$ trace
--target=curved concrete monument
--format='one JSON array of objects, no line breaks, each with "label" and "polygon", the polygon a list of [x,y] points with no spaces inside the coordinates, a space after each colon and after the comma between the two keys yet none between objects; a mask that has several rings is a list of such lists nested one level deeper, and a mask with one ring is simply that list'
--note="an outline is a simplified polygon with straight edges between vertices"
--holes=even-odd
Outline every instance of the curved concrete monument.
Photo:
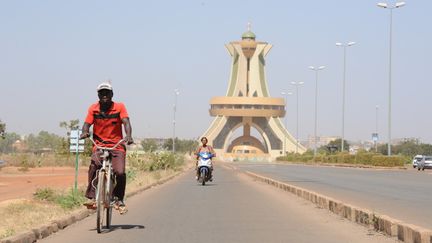
[{"label": "curved concrete monument", "polygon": [[[219,158],[229,160],[260,160],[271,161],[287,152],[296,152],[296,140],[285,128],[280,118],[285,116],[285,103],[283,98],[271,98],[268,89],[265,73],[265,58],[272,46],[265,42],[258,42],[254,33],[249,30],[242,35],[242,40],[231,42],[225,45],[232,58],[231,73],[227,92],[225,97],[213,97],[210,101],[210,115],[216,117],[204,135],[216,151]],[[243,126],[243,135],[233,139],[234,131]],[[251,127],[255,128],[262,137],[258,139],[251,134]],[[302,153],[307,150],[299,143],[297,152]]]}]

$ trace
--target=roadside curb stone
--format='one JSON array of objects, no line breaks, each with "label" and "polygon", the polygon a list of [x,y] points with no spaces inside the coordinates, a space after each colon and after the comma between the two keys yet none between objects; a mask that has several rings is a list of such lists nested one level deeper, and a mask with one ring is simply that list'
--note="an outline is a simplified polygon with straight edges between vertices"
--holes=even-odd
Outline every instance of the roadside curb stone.
[{"label": "roadside curb stone", "polygon": [[382,166],[378,166],[359,164],[355,164],[335,163],[328,163],[316,162],[306,163],[302,162],[282,161],[278,161],[275,163],[282,164],[288,164],[299,165],[314,166],[318,165],[319,166],[336,167],[353,168],[372,169],[383,169],[388,170],[397,169],[402,170],[406,170],[409,168],[402,166],[392,166],[394,167],[388,166],[390,167]]},{"label": "roadside curb stone", "polygon": [[326,209],[337,215],[356,223],[375,230],[392,237],[397,237],[398,240],[409,243],[432,243],[432,230],[409,224],[403,222],[386,215],[382,215],[376,214],[366,209],[356,207],[334,199],[305,189],[282,182],[248,171],[244,173],[256,181],[260,181],[296,195],[315,204],[321,208]]},{"label": "roadside curb stone", "polygon": [[[53,220],[52,222],[34,229],[24,232],[2,239],[0,239],[0,243],[32,243],[36,241],[47,237],[52,234],[57,232],[62,229],[89,216],[96,212],[93,210],[86,209],[83,209],[73,212],[69,215]],[[186,171],[192,167],[187,165],[183,170],[176,172],[172,175],[161,179],[151,184],[127,193],[126,196],[130,197],[155,186],[163,184]]]},{"label": "roadside curb stone", "polygon": [[36,241],[37,240],[35,235],[33,231],[27,231],[29,232],[22,233],[15,236],[10,237],[2,240],[1,242],[4,243],[32,243]]}]

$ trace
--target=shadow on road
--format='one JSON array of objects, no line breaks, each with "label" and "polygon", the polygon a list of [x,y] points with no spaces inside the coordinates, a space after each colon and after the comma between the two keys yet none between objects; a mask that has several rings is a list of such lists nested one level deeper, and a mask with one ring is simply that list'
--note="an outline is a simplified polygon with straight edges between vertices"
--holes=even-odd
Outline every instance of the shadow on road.
[{"label": "shadow on road", "polygon": [[213,183],[211,184],[205,184],[204,186],[200,184],[197,184],[197,186],[201,186],[205,187],[212,186],[217,186],[217,184]]},{"label": "shadow on road", "polygon": [[[110,229],[104,228],[102,233],[109,233],[118,230],[123,230],[140,229],[145,229],[145,226],[141,225],[111,225],[111,227]],[[92,229],[91,231],[96,231],[96,229]]]},{"label": "shadow on road", "polygon": [[145,229],[145,226],[141,225],[111,225],[111,227],[110,231],[121,230],[140,229]]}]

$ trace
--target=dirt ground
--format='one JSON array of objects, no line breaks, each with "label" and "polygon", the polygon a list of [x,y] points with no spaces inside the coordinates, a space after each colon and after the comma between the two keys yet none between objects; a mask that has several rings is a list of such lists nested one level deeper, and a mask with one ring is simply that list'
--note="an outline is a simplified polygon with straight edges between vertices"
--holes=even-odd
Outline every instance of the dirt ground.
[{"label": "dirt ground", "polygon": [[[51,167],[29,168],[28,172],[19,171],[20,167],[3,167],[0,171],[0,202],[12,199],[30,199],[37,188],[41,188],[48,187],[58,189],[74,188],[75,168],[69,167]],[[87,173],[88,167],[80,167],[78,174],[78,186],[79,188],[87,185]]]}]

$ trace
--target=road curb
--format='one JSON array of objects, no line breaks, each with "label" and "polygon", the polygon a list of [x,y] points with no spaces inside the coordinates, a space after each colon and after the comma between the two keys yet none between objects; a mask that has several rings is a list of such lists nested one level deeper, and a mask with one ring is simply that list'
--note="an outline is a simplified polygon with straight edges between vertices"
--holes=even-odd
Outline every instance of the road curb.
[{"label": "road curb", "polygon": [[322,166],[331,167],[352,168],[367,169],[388,170],[408,170],[408,168],[399,166],[390,167],[380,166],[376,166],[361,164],[340,163],[332,163],[314,162],[306,163],[308,162],[303,162],[283,161],[277,161],[274,163],[281,164],[304,165],[309,166]]},{"label": "road curb", "polygon": [[280,189],[294,194],[313,203],[321,208],[327,209],[333,213],[356,223],[383,233],[389,236],[398,238],[398,240],[409,243],[432,243],[432,230],[423,228],[415,225],[409,224],[385,215],[380,215],[368,210],[351,205],[309,190],[282,182],[248,171],[244,173],[257,181],[263,182]]},{"label": "road curb", "polygon": [[[36,241],[47,237],[52,234],[57,232],[95,213],[95,210],[83,209],[78,210],[71,213],[71,214],[58,219],[56,219],[49,223],[22,233],[9,237],[0,240],[0,243],[32,243]],[[126,197],[130,197],[156,186],[163,184],[186,171],[191,168],[188,166],[183,170],[175,173],[167,177],[161,179],[153,183],[126,193]]]}]

